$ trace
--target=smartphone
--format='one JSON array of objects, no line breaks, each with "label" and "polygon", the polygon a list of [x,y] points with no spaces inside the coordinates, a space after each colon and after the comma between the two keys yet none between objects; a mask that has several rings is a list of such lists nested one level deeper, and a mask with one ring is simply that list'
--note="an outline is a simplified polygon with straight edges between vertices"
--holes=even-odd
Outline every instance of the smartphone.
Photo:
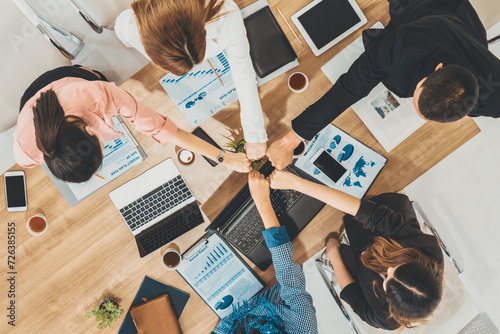
[{"label": "smartphone", "polygon": [[[221,148],[201,127],[196,127],[192,132],[192,134],[198,137],[221,150]],[[212,167],[214,167],[218,165],[218,163],[204,156],[203,156]]]},{"label": "smartphone", "polygon": [[18,212],[27,210],[27,201],[26,190],[25,175],[24,171],[11,171],[4,173],[4,180],[6,197],[7,207],[7,212]]},{"label": "smartphone", "polygon": [[315,167],[319,169],[322,172],[331,180],[335,183],[347,172],[347,169],[341,165],[338,161],[327,152],[323,149],[320,149],[313,157],[311,160]]}]

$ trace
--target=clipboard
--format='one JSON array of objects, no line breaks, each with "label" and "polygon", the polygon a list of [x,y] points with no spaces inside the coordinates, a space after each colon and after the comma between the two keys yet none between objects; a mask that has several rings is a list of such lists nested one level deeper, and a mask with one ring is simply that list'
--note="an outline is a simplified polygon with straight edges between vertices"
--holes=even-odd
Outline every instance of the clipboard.
[{"label": "clipboard", "polygon": [[230,245],[215,232],[208,232],[188,249],[182,254],[183,260],[177,271],[183,278],[212,310],[221,319],[232,313],[234,306],[240,305],[242,301],[250,299],[258,293],[265,287],[264,283],[237,253]]}]

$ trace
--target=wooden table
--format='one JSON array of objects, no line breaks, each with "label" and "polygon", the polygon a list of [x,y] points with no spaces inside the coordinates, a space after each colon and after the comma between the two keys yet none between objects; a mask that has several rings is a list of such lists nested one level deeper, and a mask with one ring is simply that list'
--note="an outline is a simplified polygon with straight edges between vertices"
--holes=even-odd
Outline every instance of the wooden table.
[{"label": "wooden table", "polygon": [[[104,294],[108,293],[119,301],[122,307],[128,309],[145,274],[189,293],[191,297],[180,319],[180,324],[185,334],[209,333],[218,322],[218,318],[177,273],[165,270],[161,265],[159,251],[143,259],[139,258],[134,239],[107,195],[110,191],[165,159],[173,156],[178,149],[168,144],[160,145],[150,138],[131,129],[150,157],[74,207],[70,208],[41,167],[26,170],[29,208],[27,212],[8,213],[2,208],[0,218],[3,225],[0,240],[0,256],[3,272],[0,295],[2,308],[0,326],[0,333],[42,334],[47,333],[89,333],[98,332],[95,321],[85,319],[85,312],[99,303]],[[350,108],[335,121],[335,125],[388,158],[388,163],[370,189],[368,196],[402,189],[478,133],[479,129],[470,117],[452,124],[426,124],[404,142],[389,153],[385,151]],[[332,85],[320,70],[321,66],[361,34],[359,30],[319,57],[314,56],[305,42],[301,47],[280,16],[275,15],[298,55],[300,66],[292,71],[306,72],[310,80],[309,88],[302,94],[291,93],[287,86],[287,73],[259,88],[270,144],[289,131],[290,121],[310,104],[323,95]],[[207,217],[206,223],[178,239],[176,243],[184,250],[202,235],[204,229],[244,184],[247,176],[231,172],[222,167],[212,168],[198,155],[194,166],[187,168],[179,167]],[[192,130],[157,81],[166,73],[150,63],[121,86],[136,97],[175,121],[181,129]],[[326,206],[293,242],[295,261],[302,263],[322,248],[327,231],[338,229],[343,213]],[[7,325],[8,287],[5,283],[7,274],[7,222],[16,222],[16,327]],[[224,145],[228,140],[223,136],[241,132],[238,114],[239,104],[233,104],[204,123],[203,128],[218,142]],[[383,0],[357,0],[368,19],[367,27],[379,20],[386,24],[389,19],[387,2]],[[37,212],[43,212],[49,220],[49,228],[42,237],[30,236],[25,227],[27,218]],[[308,2],[304,1],[281,2],[269,0],[271,7],[278,5],[287,19]],[[250,264],[268,285],[275,283],[273,266],[262,272]],[[101,333],[116,333],[120,325],[121,321]],[[237,1],[242,8],[254,1]],[[4,192],[0,191],[0,203],[5,204]],[[16,165],[13,170],[22,169]]]}]

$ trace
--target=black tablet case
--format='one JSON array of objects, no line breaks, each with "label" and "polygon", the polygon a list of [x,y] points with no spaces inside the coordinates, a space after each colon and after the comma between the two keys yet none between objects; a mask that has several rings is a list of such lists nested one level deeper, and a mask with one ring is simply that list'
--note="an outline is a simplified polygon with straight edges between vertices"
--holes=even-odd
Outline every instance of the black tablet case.
[{"label": "black tablet case", "polygon": [[129,310],[134,306],[144,303],[143,298],[150,300],[168,293],[171,305],[177,318],[179,318],[189,298],[189,294],[153,279],[147,276],[145,276],[131,306],[128,311],[118,332],[120,334],[136,334],[138,333]]},{"label": "black tablet case", "polygon": [[244,23],[247,31],[247,36],[250,47],[250,53],[255,71],[260,78],[264,77],[298,58],[290,43],[278,23],[268,5],[244,19]]}]

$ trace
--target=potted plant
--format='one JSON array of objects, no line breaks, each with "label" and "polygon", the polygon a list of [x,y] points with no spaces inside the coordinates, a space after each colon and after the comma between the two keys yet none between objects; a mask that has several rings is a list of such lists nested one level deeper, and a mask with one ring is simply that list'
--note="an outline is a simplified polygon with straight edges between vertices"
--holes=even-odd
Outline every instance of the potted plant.
[{"label": "potted plant", "polygon": [[[238,141],[232,141],[227,144],[230,147],[229,152],[238,153],[246,153],[244,147],[246,143],[245,139]],[[255,171],[259,169],[261,165],[265,163],[265,159],[261,158],[261,159],[253,161],[251,163],[252,170]]]},{"label": "potted plant", "polygon": [[100,322],[97,327],[98,329],[102,329],[112,325],[112,324],[118,320],[124,311],[124,309],[120,309],[119,305],[116,301],[112,299],[106,294],[103,300],[99,306],[95,306],[91,311],[86,312],[86,317],[87,319],[95,315],[96,321]]}]

